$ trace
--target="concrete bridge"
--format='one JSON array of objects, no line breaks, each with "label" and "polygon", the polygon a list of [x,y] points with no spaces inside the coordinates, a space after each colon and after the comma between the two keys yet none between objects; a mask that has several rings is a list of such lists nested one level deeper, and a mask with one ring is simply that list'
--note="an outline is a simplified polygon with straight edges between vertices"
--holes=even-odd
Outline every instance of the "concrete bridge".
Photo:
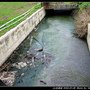
[{"label": "concrete bridge", "polygon": [[69,10],[76,9],[77,8],[77,4],[66,4],[63,2],[44,2],[46,3],[41,3],[43,4],[45,9],[48,10],[48,9],[59,10]]}]

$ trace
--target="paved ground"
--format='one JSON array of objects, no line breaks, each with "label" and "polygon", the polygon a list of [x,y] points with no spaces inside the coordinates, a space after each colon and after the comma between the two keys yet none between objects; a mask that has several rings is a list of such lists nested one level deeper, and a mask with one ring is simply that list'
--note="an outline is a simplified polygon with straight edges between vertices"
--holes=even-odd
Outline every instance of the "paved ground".
[{"label": "paved ground", "polygon": [[[14,86],[90,86],[90,54],[88,50],[88,48],[86,42],[82,40],[77,38],[73,35],[74,29],[74,23],[72,18],[68,16],[52,16],[54,17],[49,17],[44,19],[40,25],[39,24],[38,29],[34,35],[42,44],[42,38],[43,36],[44,47],[44,51],[50,53],[54,58],[47,66],[45,65],[39,64],[35,67],[30,68],[26,71],[24,76],[19,78],[20,79],[16,79],[16,82]],[[33,47],[34,45],[34,47],[38,46],[37,43],[34,42],[32,46]],[[24,71],[24,70],[25,69],[21,70]]]}]

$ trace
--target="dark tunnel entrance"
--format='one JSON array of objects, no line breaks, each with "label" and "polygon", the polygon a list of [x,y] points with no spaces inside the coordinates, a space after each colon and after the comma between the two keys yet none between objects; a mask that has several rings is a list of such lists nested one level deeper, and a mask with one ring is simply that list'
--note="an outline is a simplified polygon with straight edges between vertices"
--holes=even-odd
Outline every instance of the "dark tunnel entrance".
[{"label": "dark tunnel entrance", "polygon": [[46,11],[46,16],[53,16],[66,15],[71,15],[75,9],[68,9],[70,10],[65,9],[61,10],[57,9],[59,10],[49,9],[44,10]]}]

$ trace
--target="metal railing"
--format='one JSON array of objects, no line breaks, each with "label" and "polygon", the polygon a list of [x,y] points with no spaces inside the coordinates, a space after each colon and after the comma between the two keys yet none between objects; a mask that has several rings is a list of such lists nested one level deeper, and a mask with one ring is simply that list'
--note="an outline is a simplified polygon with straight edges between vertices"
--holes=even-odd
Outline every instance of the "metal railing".
[{"label": "metal railing", "polygon": [[[2,31],[11,26],[15,24],[21,20],[23,19],[30,14],[33,14],[31,12],[36,8],[38,8],[36,7],[41,5],[41,3],[39,3],[37,4],[30,9],[24,13],[16,17],[11,20],[0,26],[0,31]],[[12,21],[16,20],[15,21],[15,22]]]}]

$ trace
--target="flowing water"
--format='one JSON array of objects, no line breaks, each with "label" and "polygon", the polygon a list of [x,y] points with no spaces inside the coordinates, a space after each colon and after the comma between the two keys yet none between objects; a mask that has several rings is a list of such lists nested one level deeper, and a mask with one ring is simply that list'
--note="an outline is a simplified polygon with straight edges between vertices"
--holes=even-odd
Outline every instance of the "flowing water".
[{"label": "flowing water", "polygon": [[[74,30],[75,30],[73,18],[70,16],[53,16],[51,17],[45,17],[37,27],[37,30],[32,32],[33,33],[27,37],[27,38],[18,48],[12,55],[9,59],[13,61],[13,62],[28,61],[26,60],[31,61],[31,64],[25,67],[18,69],[14,67],[15,68],[11,68],[11,70],[17,70],[18,72],[18,73],[14,86],[90,86],[90,54],[88,50],[87,44],[85,41],[78,38],[74,36]],[[30,53],[34,53],[34,59],[31,59],[31,57],[29,57]],[[35,39],[32,40],[31,46],[30,46],[31,35],[35,38]],[[38,53],[39,55],[38,59],[35,59],[35,55],[37,55]],[[43,46],[43,50],[37,52],[34,50],[40,50]]]}]

